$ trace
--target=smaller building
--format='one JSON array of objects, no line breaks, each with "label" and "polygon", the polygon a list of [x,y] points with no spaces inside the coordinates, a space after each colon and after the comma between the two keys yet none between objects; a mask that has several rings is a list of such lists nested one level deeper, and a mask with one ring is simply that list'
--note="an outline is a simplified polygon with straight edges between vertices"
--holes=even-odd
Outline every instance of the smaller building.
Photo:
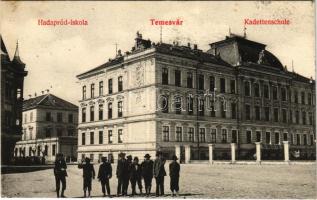
[{"label": "smaller building", "polygon": [[15,147],[14,154],[15,157],[31,157],[33,156],[44,157],[46,162],[54,162],[56,153],[63,153],[67,161],[73,161],[77,160],[76,156],[77,152],[77,137],[78,113],[78,107],[75,105],[60,98],[48,93],[43,95],[28,99],[23,102],[23,118],[22,125],[23,129],[22,140],[18,142]]}]

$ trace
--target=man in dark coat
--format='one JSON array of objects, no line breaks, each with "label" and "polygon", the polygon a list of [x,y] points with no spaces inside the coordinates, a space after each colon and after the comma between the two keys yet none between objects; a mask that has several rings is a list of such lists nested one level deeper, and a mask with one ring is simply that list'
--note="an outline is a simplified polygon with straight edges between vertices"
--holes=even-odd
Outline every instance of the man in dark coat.
[{"label": "man in dark coat", "polygon": [[157,152],[156,154],[156,158],[154,162],[153,171],[154,176],[156,180],[156,196],[163,196],[164,194],[164,176],[166,176],[165,166],[164,168],[164,166],[166,161],[163,157],[162,152]]},{"label": "man in dark coat", "polygon": [[91,195],[92,183],[92,179],[95,179],[95,171],[93,166],[90,162],[90,160],[87,156],[85,159],[85,164],[83,164],[83,163],[78,166],[79,168],[83,169],[83,183],[84,197],[86,197],[86,192],[88,188],[88,197],[92,196]]},{"label": "man in dark coat", "polygon": [[107,193],[110,198],[110,189],[109,180],[112,176],[112,168],[110,163],[108,162],[106,157],[101,157],[102,163],[99,168],[98,174],[98,178],[101,183],[102,191],[105,198],[106,195],[106,193],[105,188],[107,191]]},{"label": "man in dark coat", "polygon": [[154,161],[150,160],[151,155],[147,154],[143,157],[146,159],[142,162],[141,166],[142,176],[144,180],[146,196],[148,197],[149,196],[151,191],[151,187],[153,175],[153,162]]},{"label": "man in dark coat", "polygon": [[126,158],[125,160],[125,155],[124,153],[120,153],[118,156],[118,160],[117,165],[116,174],[118,181],[117,192],[117,196],[123,195],[127,195],[126,188],[125,190],[126,184],[127,181],[128,183],[129,179],[129,168]]},{"label": "man in dark coat", "polygon": [[[66,171],[67,167],[66,162],[63,155],[64,154],[58,153],[56,156],[55,164],[54,169],[54,173],[56,184],[57,199],[58,198],[61,196],[61,197],[65,197],[64,194],[64,192],[66,188],[66,179],[67,173]],[[60,183],[62,183],[62,186],[61,195],[59,194],[60,188]]]},{"label": "man in dark coat", "polygon": [[178,159],[176,155],[173,155],[172,160],[174,160],[170,163],[169,167],[170,183],[170,188],[172,192],[172,196],[175,196],[175,192],[178,197],[179,185],[179,181],[180,165],[181,164],[177,163],[177,159]]},{"label": "man in dark coat", "polygon": [[136,184],[138,184],[138,187],[140,191],[140,194],[142,194],[142,182],[141,165],[140,166],[139,161],[138,157],[135,157],[131,166],[130,171],[130,179],[132,191],[132,196],[135,195],[136,195]]}]

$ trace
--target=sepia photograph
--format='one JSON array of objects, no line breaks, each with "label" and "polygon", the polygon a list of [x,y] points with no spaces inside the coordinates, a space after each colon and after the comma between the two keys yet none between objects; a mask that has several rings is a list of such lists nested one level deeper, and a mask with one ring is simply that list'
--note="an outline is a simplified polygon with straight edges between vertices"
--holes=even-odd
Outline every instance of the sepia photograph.
[{"label": "sepia photograph", "polygon": [[310,1],[0,1],[1,74],[1,198],[117,198],[242,199],[317,199],[316,172],[316,98],[315,1]]}]

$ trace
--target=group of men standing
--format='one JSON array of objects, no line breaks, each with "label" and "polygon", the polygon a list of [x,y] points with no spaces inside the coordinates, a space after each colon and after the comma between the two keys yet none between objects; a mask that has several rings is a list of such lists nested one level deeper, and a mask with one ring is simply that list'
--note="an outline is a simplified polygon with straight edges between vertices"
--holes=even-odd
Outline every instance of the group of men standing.
[{"label": "group of men standing", "polygon": [[[149,154],[145,154],[144,160],[140,165],[138,157],[134,157],[133,161],[131,155],[126,157],[125,153],[119,153],[116,171],[116,175],[118,180],[117,191],[117,196],[128,196],[128,192],[129,181],[131,184],[132,196],[136,195],[136,186],[138,186],[139,194],[143,194],[142,179],[144,180],[145,191],[145,195],[149,196],[151,192],[152,182],[154,176],[156,183],[156,196],[164,196],[164,177],[166,176],[165,165],[166,160],[164,158],[162,152],[158,151],[156,154],[156,158],[153,162]],[[111,164],[106,157],[101,157],[102,163],[99,167],[98,175],[97,177],[101,184],[102,191],[104,196],[110,196],[110,185],[109,181],[112,177],[112,168]],[[79,168],[83,170],[83,183],[84,197],[87,196],[86,192],[88,191],[88,197],[91,197],[92,179],[95,179],[95,171],[93,166],[90,162],[90,158],[85,158],[85,162],[78,165]],[[62,182],[62,192],[61,197],[64,197],[64,191],[66,188],[66,178],[58,175],[61,174],[67,176],[66,169],[67,167],[62,158],[60,156],[56,159],[54,172],[56,180],[57,197],[59,197],[59,190],[60,182]],[[177,162],[177,158],[174,154],[173,159],[169,166],[170,184],[170,188],[174,197],[174,195],[178,195],[179,187],[179,180],[180,166]],[[64,173],[55,173],[59,169],[63,169]]]}]

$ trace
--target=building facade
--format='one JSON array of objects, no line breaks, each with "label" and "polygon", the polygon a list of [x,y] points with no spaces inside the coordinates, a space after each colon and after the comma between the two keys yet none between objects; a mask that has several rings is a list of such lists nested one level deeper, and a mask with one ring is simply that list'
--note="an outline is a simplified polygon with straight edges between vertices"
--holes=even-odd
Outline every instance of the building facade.
[{"label": "building facade", "polygon": [[52,94],[46,94],[25,100],[23,104],[23,122],[22,120],[23,131],[22,140],[16,143],[14,153],[15,157],[29,157],[33,156],[44,157],[47,162],[54,162],[56,153],[63,153],[67,161],[75,161],[77,156],[77,136],[78,114],[78,107]]},{"label": "building facade", "polygon": [[214,144],[215,150],[215,157],[220,159],[227,157],[230,150],[230,143],[236,143],[239,159],[247,159],[254,151],[256,142],[261,142],[264,148],[270,150],[281,149],[284,141],[289,141],[291,148],[296,152],[300,151],[302,157],[315,157],[315,81],[287,70],[273,54],[266,50],[264,44],[252,41],[240,36],[231,34],[221,41],[210,44],[210,49],[205,53],[195,45],[180,46],[179,44],[153,43],[149,40],[142,39],[142,35],[137,33],[134,48],[122,55],[120,49],[115,59],[111,59],[106,63],[77,76],[82,90],[79,111],[78,150],[78,158],[89,157],[96,161],[102,156],[107,156],[116,159],[119,152],[125,152],[134,156],[143,157],[145,153],[149,153],[153,156],[156,150],[161,150],[168,159],[175,153],[180,155],[181,160],[198,159],[208,159],[208,144]]},{"label": "building facade", "polygon": [[12,60],[10,58],[8,52],[4,43],[1,35],[0,34],[1,46],[1,164],[9,164],[13,156],[13,152],[14,148],[16,142],[21,139],[22,131],[22,114],[23,94],[24,78],[27,74],[27,71],[25,71],[25,64],[21,60],[19,54],[18,44],[17,44],[14,56]]}]

